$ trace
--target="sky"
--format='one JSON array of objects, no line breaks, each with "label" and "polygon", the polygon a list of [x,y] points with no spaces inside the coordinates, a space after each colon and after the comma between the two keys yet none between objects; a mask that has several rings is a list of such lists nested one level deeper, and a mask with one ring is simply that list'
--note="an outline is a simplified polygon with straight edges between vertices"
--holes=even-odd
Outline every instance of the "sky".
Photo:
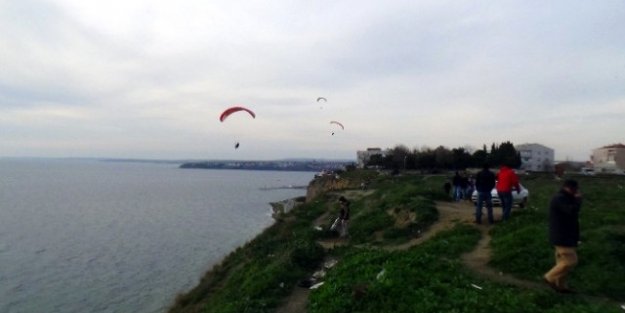
[{"label": "sky", "polygon": [[[441,1],[361,1],[153,0],[0,0],[0,157],[94,157],[172,159],[201,159],[356,158],[356,150],[402,144],[411,148],[468,146],[478,148],[493,142],[539,143],[555,149],[556,160],[587,160],[593,148],[625,141],[625,1]],[[230,106],[245,106],[256,113],[256,119],[241,111],[220,122],[219,114]],[[344,130],[338,128],[331,120],[342,122]]]}]

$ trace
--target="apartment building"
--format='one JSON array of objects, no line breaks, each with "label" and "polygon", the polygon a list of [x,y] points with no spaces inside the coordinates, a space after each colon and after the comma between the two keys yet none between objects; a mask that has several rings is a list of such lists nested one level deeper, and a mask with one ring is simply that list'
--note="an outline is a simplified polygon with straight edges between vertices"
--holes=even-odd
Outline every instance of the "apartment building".
[{"label": "apartment building", "polygon": [[595,149],[593,151],[591,158],[594,168],[596,172],[613,173],[623,173],[625,170],[625,145],[618,143],[620,144],[614,144]]},{"label": "apartment building", "polygon": [[550,148],[540,144],[536,143],[528,143],[519,145],[515,146],[515,148],[520,153],[522,164],[521,169],[528,171],[540,171],[549,172],[554,170],[554,150]]}]

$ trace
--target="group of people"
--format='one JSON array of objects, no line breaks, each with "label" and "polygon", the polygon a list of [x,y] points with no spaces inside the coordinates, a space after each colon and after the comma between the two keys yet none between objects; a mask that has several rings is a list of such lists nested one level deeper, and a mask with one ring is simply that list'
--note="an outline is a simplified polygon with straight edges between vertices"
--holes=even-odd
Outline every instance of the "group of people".
[{"label": "group of people", "polygon": [[[550,203],[549,212],[549,239],[555,250],[555,265],[543,277],[546,284],[556,291],[562,293],[573,293],[566,283],[566,278],[577,264],[578,260],[576,252],[579,240],[579,214],[581,206],[581,195],[577,181],[573,180],[565,180],[560,191],[554,195]],[[485,164],[482,169],[475,177],[474,187],[477,192],[477,200],[475,214],[475,224],[482,224],[482,208],[485,203],[489,225],[494,223],[492,204],[492,189],[496,188],[502,207],[502,220],[507,221],[510,217],[513,196],[512,191],[521,192],[518,176],[510,166],[502,166],[497,176],[491,171],[489,165]],[[331,227],[331,230],[336,230],[341,238],[347,238],[350,215],[350,201],[342,196],[337,200],[340,207],[339,215]]]},{"label": "group of people", "polygon": [[494,224],[492,198],[492,191],[494,187],[501,203],[502,211],[502,221],[506,221],[509,219],[513,203],[513,190],[520,194],[521,190],[518,177],[512,168],[505,165],[501,166],[500,170],[497,176],[491,171],[489,165],[485,164],[480,172],[476,175],[475,184],[475,188],[477,191],[477,197],[475,213],[475,224],[482,224],[482,213],[483,205],[487,207],[488,220],[489,224]]},{"label": "group of people", "polygon": [[509,219],[511,210],[513,203],[513,190],[520,194],[521,188],[519,183],[519,179],[515,172],[509,167],[504,165],[496,176],[491,170],[489,165],[485,164],[483,168],[475,177],[463,175],[456,171],[451,183],[447,182],[444,185],[444,189],[447,195],[451,192],[453,182],[453,192],[452,196],[455,201],[460,201],[464,199],[471,200],[472,194],[477,191],[476,207],[475,214],[475,223],[481,224],[482,220],[482,210],[484,205],[486,206],[488,215],[488,223],[494,224],[493,211],[492,196],[491,192],[495,187],[501,203],[503,214],[502,220],[505,221]]},{"label": "group of people", "polygon": [[[555,250],[555,264],[543,277],[546,284],[556,291],[562,293],[573,293],[574,291],[568,287],[566,280],[567,276],[578,263],[576,250],[579,242],[579,214],[581,206],[581,195],[577,180],[566,180],[559,192],[554,195],[549,205],[549,239]],[[512,169],[506,166],[502,166],[496,179],[494,173],[490,171],[489,166],[485,165],[476,177],[476,186],[478,197],[476,205],[475,222],[480,225],[482,214],[482,204],[487,204],[488,220],[490,224],[494,223],[492,211],[491,191],[495,187],[501,202],[503,214],[502,221],[509,220],[512,203],[512,191],[521,192],[518,176]]]},{"label": "group of people", "polygon": [[[460,201],[464,199],[470,199],[472,193],[475,187],[475,181],[472,176],[466,177],[468,176],[462,175],[457,171],[456,171],[454,176],[452,180],[453,186],[453,199],[456,201]],[[451,187],[452,189],[452,185],[448,181],[444,186],[446,193],[449,194]]]}]

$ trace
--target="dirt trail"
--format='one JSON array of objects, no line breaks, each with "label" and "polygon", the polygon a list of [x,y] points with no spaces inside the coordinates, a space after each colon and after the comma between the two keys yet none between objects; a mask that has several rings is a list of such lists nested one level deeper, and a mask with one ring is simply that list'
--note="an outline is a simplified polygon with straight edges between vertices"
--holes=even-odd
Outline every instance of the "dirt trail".
[{"label": "dirt trail", "polygon": [[[284,303],[276,310],[276,313],[305,313],[310,291],[308,288],[303,288],[295,286],[290,295],[286,298]],[[333,192],[332,195],[343,196],[352,201],[372,194],[376,190],[347,190],[342,192]],[[348,241],[338,238],[332,239],[317,242],[326,250],[327,250],[348,244]],[[326,212],[319,217],[313,222],[313,226],[317,226],[323,224],[327,221],[332,219],[329,212]]]},{"label": "dirt trail", "polygon": [[[401,245],[387,246],[381,248],[390,251],[405,250],[418,245],[428,240],[440,232],[451,229],[458,223],[469,223],[481,231],[481,239],[473,250],[461,256],[463,264],[477,274],[487,279],[505,284],[527,289],[543,289],[548,288],[541,283],[519,279],[511,275],[503,273],[488,266],[491,256],[490,242],[491,238],[489,233],[491,226],[486,221],[486,213],[483,217],[483,224],[474,224],[474,207],[472,203],[463,201],[464,202],[437,202],[436,205],[440,218],[419,237]],[[310,291],[304,288],[295,287],[294,291],[285,301],[284,305],[277,309],[276,313],[305,313]],[[326,250],[348,243],[344,240],[337,239],[319,242]],[[370,191],[365,192],[359,191],[350,191],[336,195],[343,195],[352,199],[368,195]],[[501,208],[494,208],[494,215],[495,221],[501,221]],[[329,215],[325,214],[317,220],[315,225],[322,220],[327,219]]]},{"label": "dirt trail", "polygon": [[422,235],[403,244],[383,247],[383,249],[390,251],[405,250],[422,243],[428,240],[440,232],[451,229],[458,223],[472,223],[474,208],[467,203],[461,202],[437,202],[436,206],[439,213],[439,217],[438,221],[429,227]]}]

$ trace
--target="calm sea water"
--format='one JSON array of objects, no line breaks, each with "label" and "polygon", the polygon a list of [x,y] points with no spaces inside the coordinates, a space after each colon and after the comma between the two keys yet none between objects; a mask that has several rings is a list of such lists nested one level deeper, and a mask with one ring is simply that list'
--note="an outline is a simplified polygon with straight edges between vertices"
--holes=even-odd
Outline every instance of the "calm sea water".
[{"label": "calm sea water", "polygon": [[26,160],[6,160],[0,160],[0,312],[14,313],[55,312],[164,312],[177,294],[193,287],[205,271],[235,248],[252,238],[272,223],[269,202],[304,195],[304,190],[282,189],[263,191],[258,188],[308,184],[314,173],[287,172],[210,170],[184,170],[170,164],[119,163],[88,161]]}]

